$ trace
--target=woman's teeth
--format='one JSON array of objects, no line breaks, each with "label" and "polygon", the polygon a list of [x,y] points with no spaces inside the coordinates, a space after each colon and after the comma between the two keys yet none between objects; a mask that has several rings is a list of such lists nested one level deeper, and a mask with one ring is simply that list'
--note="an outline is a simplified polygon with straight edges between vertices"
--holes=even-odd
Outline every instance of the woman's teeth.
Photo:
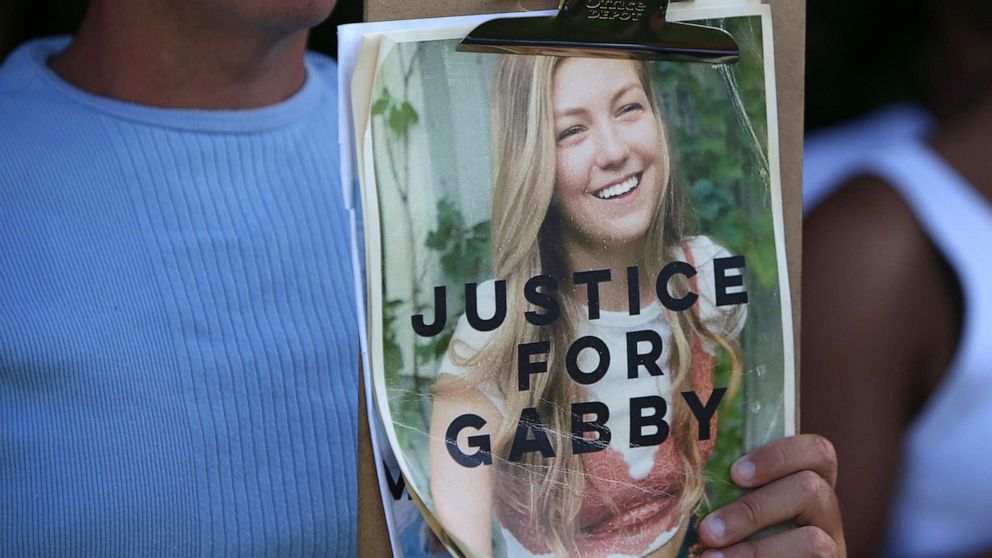
[{"label": "woman's teeth", "polygon": [[604,199],[609,199],[623,195],[631,191],[637,187],[640,179],[638,175],[634,175],[621,183],[598,191],[594,194],[597,198]]}]

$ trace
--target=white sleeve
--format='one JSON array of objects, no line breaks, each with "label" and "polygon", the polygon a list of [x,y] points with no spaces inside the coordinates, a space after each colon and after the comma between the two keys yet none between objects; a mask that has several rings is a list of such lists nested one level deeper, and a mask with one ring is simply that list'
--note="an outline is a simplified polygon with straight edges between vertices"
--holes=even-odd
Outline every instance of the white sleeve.
[{"label": "white sleeve", "polygon": [[484,348],[495,337],[495,332],[478,332],[470,326],[464,313],[459,319],[448,348],[443,357],[437,374],[447,374],[464,378],[470,373],[462,366],[453,362],[451,357],[452,351],[461,360],[468,360]]},{"label": "white sleeve", "polygon": [[[466,316],[462,314],[459,318],[447,350],[443,356],[436,375],[446,374],[463,379],[467,379],[472,371],[452,360],[452,353],[457,356],[455,360],[468,360],[487,347],[496,335],[496,331],[481,332],[476,330],[470,325]],[[477,292],[477,300],[479,307],[479,315],[485,317],[492,316],[495,311],[495,281],[490,280],[479,284]],[[498,409],[502,414],[503,406],[496,395],[495,387],[489,386],[480,386],[480,390]]]},{"label": "white sleeve", "polygon": [[[716,306],[716,294],[714,260],[733,256],[729,251],[706,236],[687,237],[682,244],[690,253],[689,258],[698,273],[695,277],[699,299],[697,303],[700,318],[709,331],[727,339],[734,339],[739,335],[746,321],[747,304]],[[677,256],[684,257],[684,253],[681,247],[675,251]],[[727,275],[743,272],[730,270]],[[744,289],[748,287],[745,282]]]}]

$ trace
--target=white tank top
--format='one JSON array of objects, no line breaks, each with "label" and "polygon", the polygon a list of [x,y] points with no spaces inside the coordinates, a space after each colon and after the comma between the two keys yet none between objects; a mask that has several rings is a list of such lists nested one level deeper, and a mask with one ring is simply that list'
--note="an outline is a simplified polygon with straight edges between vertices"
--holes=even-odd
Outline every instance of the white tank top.
[{"label": "white tank top", "polygon": [[992,548],[992,205],[982,197],[920,139],[905,136],[901,141],[885,143],[863,155],[841,179],[870,173],[883,179],[905,200],[930,238],[949,263],[960,282],[965,308],[958,346],[943,380],[907,431],[903,445],[902,468],[896,487],[883,556],[905,558],[944,556]]},{"label": "white tank top", "polygon": [[933,126],[933,118],[924,108],[913,104],[898,104],[883,108],[864,117],[811,135],[806,141],[804,163],[803,206],[807,213],[844,181],[852,167],[862,160],[865,153],[881,145],[886,145],[892,141],[900,141],[906,137],[924,137]]}]

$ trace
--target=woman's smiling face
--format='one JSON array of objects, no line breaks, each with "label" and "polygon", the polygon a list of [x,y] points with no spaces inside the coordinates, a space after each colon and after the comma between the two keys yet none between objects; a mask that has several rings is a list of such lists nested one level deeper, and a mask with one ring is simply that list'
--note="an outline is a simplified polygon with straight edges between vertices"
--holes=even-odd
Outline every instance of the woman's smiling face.
[{"label": "woman's smiling face", "polygon": [[554,130],[557,147],[556,183],[552,203],[561,219],[563,236],[566,243],[578,243],[591,250],[625,247],[644,238],[656,212],[667,176],[667,159],[664,154],[664,137],[634,62],[602,59],[569,58],[561,61],[553,77]]}]

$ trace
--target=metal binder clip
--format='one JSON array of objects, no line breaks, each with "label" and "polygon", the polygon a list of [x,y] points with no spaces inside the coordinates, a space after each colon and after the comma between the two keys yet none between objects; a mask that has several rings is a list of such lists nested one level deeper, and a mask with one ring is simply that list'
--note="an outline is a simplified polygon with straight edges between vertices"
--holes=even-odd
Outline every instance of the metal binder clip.
[{"label": "metal binder clip", "polygon": [[667,22],[665,18],[670,0],[562,0],[558,14],[553,16],[494,19],[478,26],[459,45],[457,50],[465,52],[504,53],[534,55],[601,57],[648,60],[664,60],[721,64],[736,62],[740,50],[733,37],[724,30],[700,25]]}]

